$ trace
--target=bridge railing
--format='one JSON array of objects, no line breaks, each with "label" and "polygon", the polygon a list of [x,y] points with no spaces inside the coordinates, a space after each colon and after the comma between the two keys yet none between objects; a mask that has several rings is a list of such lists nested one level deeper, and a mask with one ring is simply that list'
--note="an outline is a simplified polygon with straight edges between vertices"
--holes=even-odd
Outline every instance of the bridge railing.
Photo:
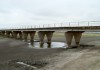
[{"label": "bridge railing", "polygon": [[50,24],[36,25],[32,25],[24,26],[26,25],[20,26],[9,26],[11,27],[5,26],[1,27],[0,30],[9,29],[23,29],[36,28],[45,28],[58,27],[76,27],[89,26],[100,26],[100,21],[84,21],[82,22],[70,22],[60,23]]},{"label": "bridge railing", "polygon": [[68,22],[56,24],[57,23],[53,24],[47,24],[43,25],[43,27],[41,25],[41,28],[49,27],[75,27],[88,26],[100,26],[100,21],[88,21],[90,22],[85,21],[83,22]]}]

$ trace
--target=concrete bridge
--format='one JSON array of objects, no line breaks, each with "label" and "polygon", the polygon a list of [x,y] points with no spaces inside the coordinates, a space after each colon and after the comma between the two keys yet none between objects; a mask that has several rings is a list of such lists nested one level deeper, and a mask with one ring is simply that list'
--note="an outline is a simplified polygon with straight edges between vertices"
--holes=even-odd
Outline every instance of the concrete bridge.
[{"label": "concrete bridge", "polygon": [[87,32],[99,32],[100,30],[100,26],[95,25],[91,26],[89,23],[91,22],[89,22],[88,25],[84,26],[79,26],[79,23],[78,26],[71,26],[71,23],[70,26],[66,26],[54,27],[45,27],[31,28],[19,28],[15,29],[17,28],[9,29],[1,29],[0,32],[2,36],[4,36],[17,39],[19,34],[20,39],[24,39],[26,42],[27,40],[28,35],[30,35],[30,41],[33,42],[34,42],[34,37],[36,32],[38,32],[38,34],[40,41],[40,45],[43,45],[44,41],[45,34],[47,37],[47,44],[51,45],[49,44],[51,44],[51,40],[54,32],[59,31],[61,31],[65,33],[66,42],[69,48],[71,48],[71,43],[74,36],[75,42],[78,48],[80,45],[80,41],[82,34],[82,33]]}]

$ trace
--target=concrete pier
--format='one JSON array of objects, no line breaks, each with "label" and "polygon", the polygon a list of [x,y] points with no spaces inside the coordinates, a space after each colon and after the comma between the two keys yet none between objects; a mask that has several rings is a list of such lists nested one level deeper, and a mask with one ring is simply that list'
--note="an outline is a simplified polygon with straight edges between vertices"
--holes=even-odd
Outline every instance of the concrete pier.
[{"label": "concrete pier", "polygon": [[33,42],[34,42],[34,38],[36,31],[33,31],[29,33],[30,35],[30,41]]},{"label": "concrete pier", "polygon": [[38,34],[40,42],[40,44],[43,44],[44,43],[45,31],[39,31]]},{"label": "concrete pier", "polygon": [[81,46],[80,45],[80,40],[83,32],[74,32],[73,35],[74,33],[75,42],[77,47]]},{"label": "concrete pier", "polygon": [[21,30],[19,33],[18,31],[19,36],[19,40],[20,38],[22,41],[23,36]]},{"label": "concrete pier", "polygon": [[13,31],[12,34],[13,38],[17,39],[17,32]]},{"label": "concrete pier", "polygon": [[23,31],[23,36],[25,41],[27,41],[28,35],[30,35],[30,41],[33,42],[34,40],[34,38],[36,31]]},{"label": "concrete pier", "polygon": [[46,32],[47,40],[47,44],[51,44],[51,41],[53,34],[54,31],[48,31]]},{"label": "concrete pier", "polygon": [[38,34],[40,41],[41,44],[45,43],[44,42],[44,38],[46,34],[47,37],[47,44],[51,44],[51,41],[53,34],[54,31],[39,31]]},{"label": "concrete pier", "polygon": [[29,32],[23,31],[23,37],[25,41],[27,41],[28,33]]},{"label": "concrete pier", "polygon": [[10,31],[6,31],[6,36],[9,37],[10,37],[10,33],[12,33]]},{"label": "concrete pier", "polygon": [[71,45],[73,36],[73,32],[65,32],[65,36],[67,43],[68,47],[71,48]]},{"label": "concrete pier", "polygon": [[6,33],[5,31],[1,31],[1,35],[4,37]]},{"label": "concrete pier", "polygon": [[[16,39],[22,39],[22,32],[20,31],[13,31],[12,33],[12,37]],[[19,38],[18,36],[19,34]]]},{"label": "concrete pier", "polygon": [[10,33],[11,38],[13,38],[13,32]]},{"label": "concrete pier", "polygon": [[74,35],[75,42],[77,47],[81,46],[80,45],[80,41],[83,31],[67,31],[69,32],[65,32],[65,35],[68,47],[71,48],[73,47],[71,45],[72,41]]}]

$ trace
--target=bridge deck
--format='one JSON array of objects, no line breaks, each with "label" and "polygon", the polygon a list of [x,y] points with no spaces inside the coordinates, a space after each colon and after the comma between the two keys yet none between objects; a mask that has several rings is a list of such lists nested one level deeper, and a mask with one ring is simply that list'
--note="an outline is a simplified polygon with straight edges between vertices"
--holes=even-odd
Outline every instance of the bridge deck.
[{"label": "bridge deck", "polygon": [[92,32],[97,31],[97,32],[100,31],[100,26],[82,26],[74,27],[76,26],[72,27],[52,27],[38,28],[30,28],[16,29],[4,29],[0,30],[1,31],[65,31],[63,32],[70,31],[90,31],[90,32],[94,31]]}]

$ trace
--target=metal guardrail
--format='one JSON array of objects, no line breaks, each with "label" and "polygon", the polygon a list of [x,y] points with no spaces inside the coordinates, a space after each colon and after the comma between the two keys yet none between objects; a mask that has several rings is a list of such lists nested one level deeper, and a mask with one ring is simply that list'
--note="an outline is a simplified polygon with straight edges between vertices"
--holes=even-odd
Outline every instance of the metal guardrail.
[{"label": "metal guardrail", "polygon": [[9,26],[11,27],[7,26],[4,26],[0,28],[0,30],[9,29],[22,29],[35,28],[44,28],[57,27],[80,27],[84,26],[82,27],[86,26],[90,27],[88,26],[100,26],[100,21],[83,21],[81,22],[70,22],[60,23],[50,24],[36,25],[22,26]]}]

